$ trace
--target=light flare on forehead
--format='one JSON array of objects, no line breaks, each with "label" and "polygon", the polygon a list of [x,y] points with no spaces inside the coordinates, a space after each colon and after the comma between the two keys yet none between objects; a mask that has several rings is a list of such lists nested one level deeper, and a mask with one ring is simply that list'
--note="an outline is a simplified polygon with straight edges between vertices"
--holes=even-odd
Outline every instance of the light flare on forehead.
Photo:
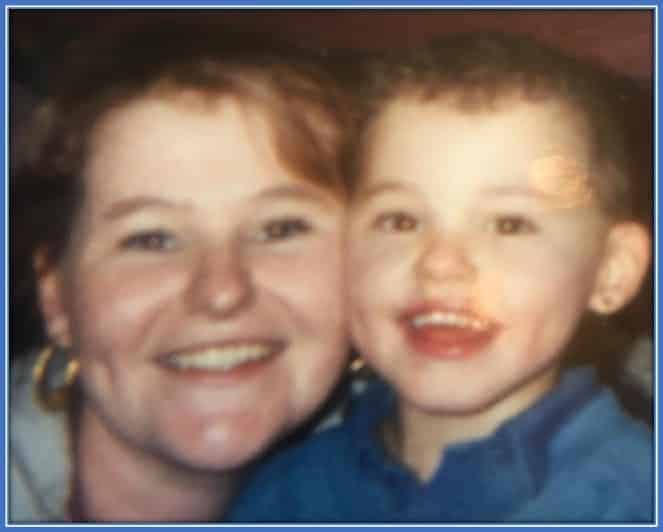
[{"label": "light flare on forehead", "polygon": [[551,154],[536,158],[531,163],[527,171],[530,187],[546,196],[555,207],[562,208],[573,208],[590,204],[594,197],[594,192],[590,183],[590,174],[589,165],[574,158],[563,154]]}]

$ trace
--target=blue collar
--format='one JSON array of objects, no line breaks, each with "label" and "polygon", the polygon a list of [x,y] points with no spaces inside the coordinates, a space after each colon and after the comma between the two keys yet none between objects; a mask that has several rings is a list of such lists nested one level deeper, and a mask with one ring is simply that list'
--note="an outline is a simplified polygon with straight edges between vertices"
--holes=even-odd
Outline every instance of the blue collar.
[{"label": "blue collar", "polygon": [[[433,484],[444,469],[445,464],[463,456],[474,460],[483,455],[499,456],[503,463],[508,463],[508,471],[514,471],[523,490],[530,496],[539,491],[545,482],[548,472],[546,452],[558,431],[579,411],[601,391],[597,382],[595,372],[591,367],[569,369],[562,374],[557,386],[522,413],[506,421],[491,435],[486,438],[453,445],[445,450],[445,459],[441,470],[430,480]],[[384,420],[396,412],[396,398],[394,392],[383,381],[370,382],[366,390],[358,399],[350,411],[349,425],[362,467],[377,468],[387,475],[414,478],[411,474],[388,456],[378,436],[379,427]]]}]

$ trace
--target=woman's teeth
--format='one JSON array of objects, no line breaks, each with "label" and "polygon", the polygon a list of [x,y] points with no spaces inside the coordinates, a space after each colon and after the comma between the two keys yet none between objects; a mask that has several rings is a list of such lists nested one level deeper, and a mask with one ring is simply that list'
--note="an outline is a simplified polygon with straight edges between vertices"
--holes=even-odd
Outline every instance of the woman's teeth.
[{"label": "woman's teeth", "polygon": [[172,354],[166,359],[166,363],[170,366],[179,369],[195,369],[228,371],[242,364],[253,361],[265,358],[274,353],[274,346],[267,344],[243,344],[220,348],[211,348],[191,353],[181,354]]},{"label": "woman's teeth", "polygon": [[450,312],[436,311],[415,316],[410,320],[412,325],[416,328],[428,326],[448,326],[470,328],[476,330],[482,330],[487,326],[482,320],[468,316]]}]

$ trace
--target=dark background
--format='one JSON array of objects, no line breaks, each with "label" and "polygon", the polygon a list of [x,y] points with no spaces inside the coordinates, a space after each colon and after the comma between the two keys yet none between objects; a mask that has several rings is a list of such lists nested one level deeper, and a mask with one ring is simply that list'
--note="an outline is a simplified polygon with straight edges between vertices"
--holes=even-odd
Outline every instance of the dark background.
[{"label": "dark background", "polygon": [[646,83],[652,78],[653,10],[460,10],[426,9],[387,10],[383,9],[249,10],[125,10],[55,9],[51,10],[13,9],[9,11],[12,44],[34,55],[49,56],[59,45],[83,31],[92,30],[102,24],[122,24],[131,19],[151,17],[167,20],[171,17],[196,19],[224,26],[244,28],[272,33],[305,45],[347,50],[358,49],[382,49],[416,44],[441,33],[482,29],[527,33],[580,55],[594,59]]}]

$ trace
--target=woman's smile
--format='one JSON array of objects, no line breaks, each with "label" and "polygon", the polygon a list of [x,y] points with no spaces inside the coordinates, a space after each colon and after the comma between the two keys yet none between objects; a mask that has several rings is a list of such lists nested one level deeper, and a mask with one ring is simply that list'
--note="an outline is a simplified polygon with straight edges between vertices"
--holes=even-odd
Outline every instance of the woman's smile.
[{"label": "woman's smile", "polygon": [[[77,327],[72,335],[89,395],[112,422],[134,441],[142,441],[182,460],[218,467],[234,466],[265,448],[275,437],[303,420],[326,396],[344,364],[347,346],[342,296],[341,239],[344,209],[342,203],[326,190],[299,179],[275,154],[270,126],[258,110],[221,97],[215,104],[173,97],[143,97],[109,113],[98,125],[93,136],[93,151],[86,168],[87,192],[75,245],[61,273],[58,289],[67,322]],[[222,451],[205,434],[212,428],[228,435]]]},{"label": "woman's smile", "polygon": [[270,357],[275,356],[283,350],[285,343],[267,340],[235,340],[205,347],[179,351],[162,356],[157,359],[159,363],[168,368],[183,371],[189,370],[219,372],[228,372],[240,366],[265,360]]}]

